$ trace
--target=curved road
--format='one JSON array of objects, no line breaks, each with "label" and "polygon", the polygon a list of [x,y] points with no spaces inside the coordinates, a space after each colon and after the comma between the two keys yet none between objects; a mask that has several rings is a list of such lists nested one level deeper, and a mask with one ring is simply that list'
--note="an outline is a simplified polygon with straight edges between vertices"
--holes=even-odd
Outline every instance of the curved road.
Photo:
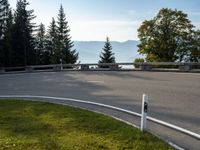
[{"label": "curved road", "polygon": [[[150,106],[149,115],[152,117],[165,121],[184,128],[194,132],[200,134],[200,74],[185,73],[153,72],[48,72],[46,73],[16,74],[0,75],[0,95],[39,95],[57,97],[62,97],[85,100],[86,101],[91,101],[116,106],[140,113],[142,93],[145,93],[149,95]],[[200,145],[196,145],[190,148],[195,150],[195,147]]]}]

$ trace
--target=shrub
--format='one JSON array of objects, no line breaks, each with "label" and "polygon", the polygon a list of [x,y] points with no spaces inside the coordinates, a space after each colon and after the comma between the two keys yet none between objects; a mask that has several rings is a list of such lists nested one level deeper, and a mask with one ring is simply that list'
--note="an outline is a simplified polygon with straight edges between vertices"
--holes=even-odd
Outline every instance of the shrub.
[{"label": "shrub", "polygon": [[[135,63],[141,63],[145,62],[144,58],[136,58],[134,62]],[[139,68],[139,65],[135,65],[134,64],[135,68]]]}]

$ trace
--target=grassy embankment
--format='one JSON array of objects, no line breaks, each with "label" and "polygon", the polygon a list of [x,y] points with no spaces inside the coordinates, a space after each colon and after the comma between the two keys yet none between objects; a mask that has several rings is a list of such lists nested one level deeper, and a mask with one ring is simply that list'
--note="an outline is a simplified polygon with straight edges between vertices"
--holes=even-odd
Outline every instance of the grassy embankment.
[{"label": "grassy embankment", "polygon": [[142,133],[137,129],[106,116],[83,110],[70,107],[46,103],[9,100],[0,100],[0,150],[41,150],[45,149],[50,150],[97,150],[101,149],[122,150],[126,149],[137,150],[167,150],[172,149],[170,146],[148,133]]}]

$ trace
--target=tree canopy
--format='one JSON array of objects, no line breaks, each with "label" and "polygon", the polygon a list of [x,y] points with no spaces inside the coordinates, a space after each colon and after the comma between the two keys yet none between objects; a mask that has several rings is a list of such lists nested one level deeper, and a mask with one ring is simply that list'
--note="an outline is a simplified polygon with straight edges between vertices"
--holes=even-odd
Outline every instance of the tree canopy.
[{"label": "tree canopy", "polygon": [[197,55],[192,55],[199,49],[198,40],[198,32],[196,32],[194,27],[191,23],[186,14],[181,11],[169,9],[168,8],[164,8],[159,11],[159,12],[156,17],[152,18],[154,19],[144,21],[138,30],[140,40],[140,44],[138,45],[140,54],[144,54],[147,56],[146,59],[148,61],[170,62],[179,61],[198,61]]},{"label": "tree canopy", "polygon": [[18,66],[39,65],[57,64],[64,63],[68,63],[72,64],[76,63],[78,58],[78,54],[75,49],[73,49],[74,44],[71,39],[70,30],[63,8],[61,4],[57,20],[53,18],[47,31],[42,23],[38,27],[33,21],[36,16],[34,16],[34,10],[28,10],[27,8],[29,4],[26,0],[17,0],[16,8],[13,12],[9,6],[8,0],[0,0],[0,67],[14,67]]}]

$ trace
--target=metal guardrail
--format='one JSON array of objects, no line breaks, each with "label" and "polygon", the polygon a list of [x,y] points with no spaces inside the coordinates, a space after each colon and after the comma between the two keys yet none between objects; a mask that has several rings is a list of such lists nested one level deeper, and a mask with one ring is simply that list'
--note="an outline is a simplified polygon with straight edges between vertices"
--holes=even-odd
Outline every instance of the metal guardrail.
[{"label": "metal guardrail", "polygon": [[[189,63],[169,62],[152,62],[148,63],[144,62],[146,63],[105,63],[99,64],[95,63],[87,64],[64,64],[44,65],[30,66],[14,67],[4,68],[0,68],[0,73],[13,72],[28,72],[47,71],[60,71],[64,70],[77,71],[100,71],[109,70],[113,71],[128,70],[132,70],[151,71],[177,71],[186,72],[195,71],[200,72],[200,63]],[[132,66],[130,67],[123,67],[125,66]]]},{"label": "metal guardrail", "polygon": [[[25,95],[0,95],[0,98],[23,98],[40,99],[46,99],[61,100],[75,102],[80,103],[93,105],[98,106],[115,110],[123,112],[129,114],[139,117],[143,116],[142,115],[138,113],[128,110],[113,106],[99,103],[87,101],[80,100],[67,98],[52,97],[48,96],[41,96]],[[156,123],[167,127],[175,130],[188,135],[199,140],[200,140],[200,134],[195,133],[186,129],[182,128],[172,124],[168,123],[164,121],[159,120],[155,118],[147,116],[147,118],[148,120]]]}]

